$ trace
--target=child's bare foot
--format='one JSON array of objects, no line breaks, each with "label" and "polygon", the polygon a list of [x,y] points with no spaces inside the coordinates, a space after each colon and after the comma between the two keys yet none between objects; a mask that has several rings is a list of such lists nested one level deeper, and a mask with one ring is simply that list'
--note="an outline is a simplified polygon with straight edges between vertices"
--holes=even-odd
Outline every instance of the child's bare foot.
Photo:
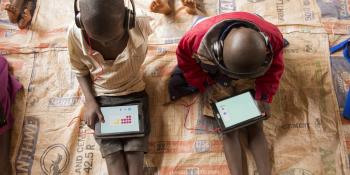
[{"label": "child's bare foot", "polygon": [[160,13],[166,15],[170,14],[171,12],[171,10],[168,3],[163,2],[163,0],[153,0],[150,6],[150,11],[156,13]]},{"label": "child's bare foot", "polygon": [[5,7],[5,9],[7,12],[10,22],[15,23],[19,22],[18,21],[19,14],[19,10],[16,7],[16,6],[10,4],[6,4]]},{"label": "child's bare foot", "polygon": [[24,12],[21,18],[18,23],[18,27],[21,29],[23,29],[27,27],[32,18],[31,13],[30,15],[30,10],[26,9],[24,9]]},{"label": "child's bare foot", "polygon": [[186,11],[188,14],[195,15],[197,14],[196,7],[197,7],[196,0],[181,0],[183,4],[186,8]]}]

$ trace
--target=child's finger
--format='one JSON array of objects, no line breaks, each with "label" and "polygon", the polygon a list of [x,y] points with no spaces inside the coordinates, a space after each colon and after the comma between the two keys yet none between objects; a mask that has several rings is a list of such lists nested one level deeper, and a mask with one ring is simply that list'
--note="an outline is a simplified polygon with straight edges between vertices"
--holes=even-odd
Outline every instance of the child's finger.
[{"label": "child's finger", "polygon": [[91,128],[92,124],[92,122],[89,117],[86,122],[89,128]]},{"label": "child's finger", "polygon": [[100,122],[104,123],[105,122],[104,117],[100,111],[98,111],[97,114],[98,117]]},{"label": "child's finger", "polygon": [[95,127],[95,122],[96,116],[94,113],[94,117],[90,118],[92,117],[89,117],[88,122],[88,127],[92,129],[96,128]]},{"label": "child's finger", "polygon": [[85,116],[84,114],[83,119],[86,125],[88,122],[88,118],[86,114]]}]

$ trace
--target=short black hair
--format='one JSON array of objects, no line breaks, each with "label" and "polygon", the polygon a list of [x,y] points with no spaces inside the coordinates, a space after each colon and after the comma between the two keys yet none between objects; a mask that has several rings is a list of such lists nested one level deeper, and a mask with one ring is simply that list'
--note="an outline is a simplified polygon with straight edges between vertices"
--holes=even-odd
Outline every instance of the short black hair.
[{"label": "short black hair", "polygon": [[79,3],[81,18],[83,24],[85,29],[89,29],[91,31],[96,34],[100,34],[107,33],[115,31],[116,27],[123,26],[125,22],[124,23],[125,15],[125,9],[124,0],[80,0]]}]

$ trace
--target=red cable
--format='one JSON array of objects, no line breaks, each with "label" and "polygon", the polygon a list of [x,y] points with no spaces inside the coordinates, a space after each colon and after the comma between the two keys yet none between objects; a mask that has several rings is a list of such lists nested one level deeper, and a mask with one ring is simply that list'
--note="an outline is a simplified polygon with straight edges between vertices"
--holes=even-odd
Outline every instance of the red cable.
[{"label": "red cable", "polygon": [[[208,129],[207,127],[203,128],[190,128],[186,126],[188,115],[193,104],[195,104],[197,102],[198,96],[193,100],[193,102],[189,104],[181,104],[179,105],[183,105],[187,110],[185,117],[184,126],[184,128],[188,130],[201,131],[213,132],[217,133],[220,132],[220,128]],[[101,72],[97,74],[93,81],[97,80],[104,72],[103,66],[101,66],[100,62],[93,57],[97,63],[98,63],[101,68]],[[89,50],[89,55],[92,56],[92,50],[91,43],[90,39],[88,35],[86,35],[86,36],[88,40]],[[76,117],[72,119],[68,126],[69,127],[74,119],[78,117]],[[88,134],[94,134],[92,133],[85,133]]]},{"label": "red cable", "polygon": [[193,128],[187,127],[187,123],[188,115],[191,109],[192,105],[196,103],[198,99],[198,95],[193,101],[192,103],[188,104],[181,104],[179,105],[183,105],[186,109],[187,110],[185,116],[185,120],[183,125],[186,130],[199,131],[204,131],[217,133],[221,131],[221,129],[220,128],[208,129],[207,127],[203,128]]}]

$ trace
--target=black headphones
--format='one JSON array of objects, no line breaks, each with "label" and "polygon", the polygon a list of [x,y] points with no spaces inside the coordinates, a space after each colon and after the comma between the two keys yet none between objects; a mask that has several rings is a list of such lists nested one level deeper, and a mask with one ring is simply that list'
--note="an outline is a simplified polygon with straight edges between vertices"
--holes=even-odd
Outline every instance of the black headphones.
[{"label": "black headphones", "polygon": [[[124,23],[125,29],[129,30],[135,27],[136,20],[134,19],[136,18],[135,5],[133,0],[130,0],[130,1],[132,5],[132,10],[128,9],[130,8],[125,7],[125,16]],[[80,10],[78,10],[77,0],[75,0],[74,3],[75,21],[76,26],[81,29],[84,29],[84,27],[82,23],[80,14]]]},{"label": "black headphones", "polygon": [[[271,43],[270,43],[268,38],[264,33],[260,31],[258,27],[251,23],[244,21],[238,21],[231,24],[223,31],[219,37],[219,39],[213,43],[212,47],[212,51],[214,55],[214,59],[212,59],[213,61],[219,69],[230,77],[237,79],[244,78],[254,78],[263,75],[266,71],[267,68],[271,65],[273,57],[273,49]],[[244,27],[252,29],[256,31],[261,34],[265,41],[266,46],[269,50],[269,53],[261,65],[260,68],[253,72],[231,72],[233,71],[227,69],[223,64],[223,50],[224,40],[233,28],[238,28],[240,27]]]}]

